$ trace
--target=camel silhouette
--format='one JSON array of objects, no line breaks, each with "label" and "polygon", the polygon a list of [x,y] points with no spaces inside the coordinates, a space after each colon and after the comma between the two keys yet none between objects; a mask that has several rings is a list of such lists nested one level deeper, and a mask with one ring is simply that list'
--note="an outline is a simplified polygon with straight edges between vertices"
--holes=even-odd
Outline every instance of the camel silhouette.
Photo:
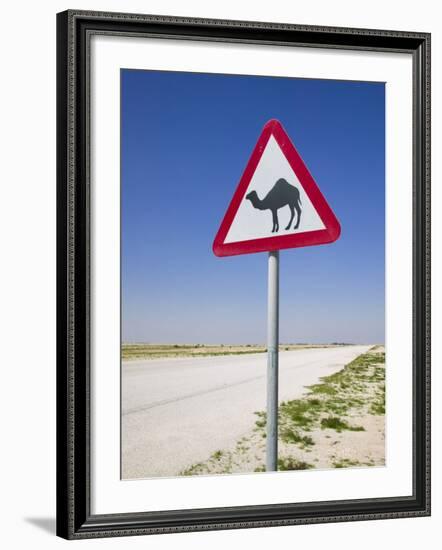
[{"label": "camel silhouette", "polygon": [[291,214],[290,220],[285,230],[289,230],[293,221],[296,209],[297,215],[297,221],[294,229],[298,229],[301,217],[300,196],[299,189],[288,183],[284,178],[279,178],[265,197],[261,200],[258,196],[256,191],[251,191],[246,195],[246,199],[250,200],[253,207],[260,210],[271,210],[273,218],[273,222],[272,233],[279,231],[278,210],[288,204]]}]

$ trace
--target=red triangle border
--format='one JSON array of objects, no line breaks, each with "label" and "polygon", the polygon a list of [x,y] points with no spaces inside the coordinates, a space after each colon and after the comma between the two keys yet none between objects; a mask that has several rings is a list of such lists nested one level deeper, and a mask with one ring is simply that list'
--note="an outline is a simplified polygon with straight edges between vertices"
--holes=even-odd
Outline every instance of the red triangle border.
[{"label": "red triangle border", "polygon": [[[252,153],[218,231],[213,243],[213,251],[216,256],[227,256],[261,252],[331,243],[339,238],[341,231],[340,223],[333,212],[286,132],[279,120],[273,119],[266,123]],[[321,219],[325,227],[324,229],[299,233],[268,237],[251,240],[228,243],[223,243],[226,237],[267,144],[272,134],[299,180]]]}]

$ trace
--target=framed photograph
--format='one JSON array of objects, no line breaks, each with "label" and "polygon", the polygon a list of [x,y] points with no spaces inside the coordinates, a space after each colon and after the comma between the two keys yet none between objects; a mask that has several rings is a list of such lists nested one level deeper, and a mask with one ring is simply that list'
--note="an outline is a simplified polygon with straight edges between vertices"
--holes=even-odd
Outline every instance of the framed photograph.
[{"label": "framed photograph", "polygon": [[428,33],[322,27],[68,10],[57,15],[58,342],[57,361],[57,534],[69,539],[422,516],[430,514],[430,41]]}]

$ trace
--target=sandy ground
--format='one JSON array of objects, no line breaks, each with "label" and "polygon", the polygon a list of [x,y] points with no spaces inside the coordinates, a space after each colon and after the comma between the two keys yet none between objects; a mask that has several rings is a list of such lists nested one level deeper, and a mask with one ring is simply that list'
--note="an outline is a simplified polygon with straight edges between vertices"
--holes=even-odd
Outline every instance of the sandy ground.
[{"label": "sandy ground", "polygon": [[[321,469],[355,467],[380,466],[385,465],[385,415],[372,406],[378,405],[385,395],[385,369],[381,361],[385,349],[379,346],[371,350],[370,355],[373,359],[370,364],[362,366],[359,378],[353,377],[353,385],[346,389],[345,400],[355,400],[355,405],[349,407],[345,414],[338,415],[333,413],[334,418],[338,416],[350,429],[335,430],[321,427],[321,419],[331,417],[331,412],[321,412],[308,430],[297,428],[296,433],[302,438],[309,438],[310,444],[306,445],[302,439],[296,443],[283,441],[281,434],[288,425],[287,416],[280,413],[280,435],[278,443],[278,456],[282,462],[280,469],[302,469],[317,468]],[[255,426],[251,432],[237,441],[235,445],[224,449],[219,449],[205,461],[194,464],[181,473],[187,475],[242,473],[264,470],[266,445],[264,421],[259,427]],[[316,396],[307,391],[302,401]],[[332,395],[331,400],[338,399]]]},{"label": "sandy ground", "polygon": [[[234,448],[239,439],[252,435],[257,417],[254,413],[265,409],[266,393],[266,353],[250,355],[134,361],[123,364],[122,381],[122,475],[123,479],[163,476],[176,476],[194,464],[206,460],[218,450]],[[306,386],[316,383],[320,377],[337,372],[356,357],[368,350],[370,346],[343,346],[329,349],[309,349],[281,352],[280,357],[280,401],[301,397]]]}]

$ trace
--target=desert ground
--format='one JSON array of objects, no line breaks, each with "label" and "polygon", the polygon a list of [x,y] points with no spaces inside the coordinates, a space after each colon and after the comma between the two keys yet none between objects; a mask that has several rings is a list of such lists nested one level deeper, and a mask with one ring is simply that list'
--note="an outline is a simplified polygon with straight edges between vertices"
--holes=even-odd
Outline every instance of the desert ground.
[{"label": "desert ground", "polygon": [[[227,353],[212,353],[214,349],[201,351],[201,355],[156,357],[123,359],[122,372],[122,479],[165,476],[238,473],[264,470],[265,438],[266,354],[254,348],[235,354],[230,345]],[[384,416],[385,376],[383,348],[366,345],[311,346],[303,345],[280,350],[279,403],[279,469],[294,469],[379,466],[384,464]]]},{"label": "desert ground", "polygon": [[[174,357],[198,357],[228,355],[238,355],[256,353],[266,353],[266,347],[262,345],[251,344],[247,345],[228,345],[176,344],[172,345],[168,344],[149,344],[138,343],[134,344],[123,344],[122,349],[122,357],[123,361],[146,359],[171,358]],[[280,344],[280,351],[287,351],[303,349],[317,349],[338,347],[344,344]]]}]

